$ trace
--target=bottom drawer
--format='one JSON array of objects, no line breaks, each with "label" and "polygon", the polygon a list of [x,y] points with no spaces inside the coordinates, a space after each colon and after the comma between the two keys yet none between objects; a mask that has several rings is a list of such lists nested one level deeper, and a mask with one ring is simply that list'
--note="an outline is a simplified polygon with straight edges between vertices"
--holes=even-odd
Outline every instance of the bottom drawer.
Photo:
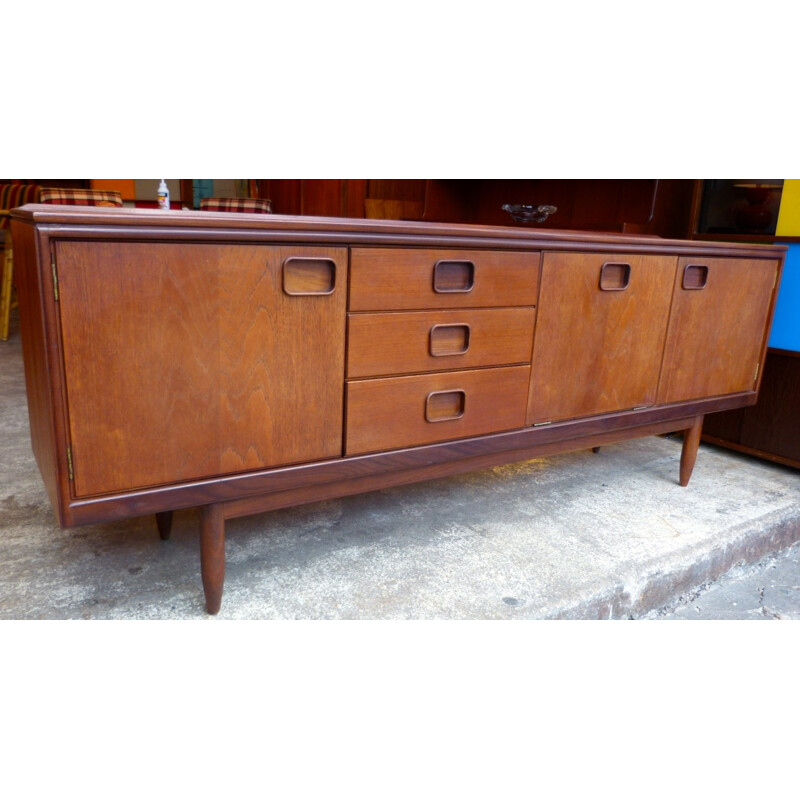
[{"label": "bottom drawer", "polygon": [[520,366],[452,372],[448,373],[354,381],[347,384],[346,455],[395,449],[509,430],[524,427],[530,366]]}]

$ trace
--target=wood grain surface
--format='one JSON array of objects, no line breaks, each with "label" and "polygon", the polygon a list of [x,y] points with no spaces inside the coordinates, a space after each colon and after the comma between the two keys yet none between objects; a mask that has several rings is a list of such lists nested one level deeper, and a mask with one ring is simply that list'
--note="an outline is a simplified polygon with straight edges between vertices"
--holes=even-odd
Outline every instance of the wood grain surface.
[{"label": "wood grain surface", "polygon": [[60,521],[64,519],[66,504],[63,499],[69,492],[66,448],[63,443],[63,421],[61,387],[58,378],[58,358],[48,334],[48,317],[54,316],[52,297],[51,273],[46,270],[49,260],[46,253],[41,253],[38,232],[32,227],[12,218],[11,229],[14,241],[14,271],[19,299],[19,320],[25,369],[26,390],[32,449],[51,504]]},{"label": "wood grain surface", "polygon": [[757,404],[750,407],[736,409],[706,416],[702,438],[754,454],[760,457],[800,468],[800,415],[797,408],[800,403],[800,352],[772,350],[767,352]]},{"label": "wood grain surface", "polygon": [[349,314],[348,357],[348,377],[352,378],[522,363],[530,363],[535,317],[535,311],[532,307],[476,310],[355,314]]},{"label": "wood grain surface", "polygon": [[[60,241],[56,247],[64,357],[76,495],[84,496],[341,455],[347,259],[345,249],[246,245]],[[337,289],[329,296],[289,296],[282,289],[282,265],[290,256],[330,259],[336,263]]]},{"label": "wood grain surface", "polygon": [[[675,280],[674,298],[658,395],[658,403],[667,403],[744,391],[755,388],[757,379],[756,370],[765,346],[766,326],[779,262],[773,260],[681,257]],[[707,282],[703,288],[684,288],[684,269],[691,265],[708,266]]]},{"label": "wood grain surface", "polygon": [[[549,253],[544,256],[541,289],[533,356],[527,421],[531,424],[598,414],[652,404],[655,400],[677,262],[675,257],[612,253],[579,254]],[[630,265],[629,283],[624,290],[603,291],[600,284],[604,264]]]},{"label": "wood grain surface", "polygon": [[[442,308],[532,306],[536,304],[539,272],[539,253],[461,250],[366,248],[352,248],[351,255],[350,311],[386,310],[420,310]],[[467,262],[474,266],[472,287],[467,291],[458,291],[460,273],[451,266]],[[437,262],[447,262],[448,268],[440,280],[441,292],[434,289],[435,269]]]},{"label": "wood grain surface", "polygon": [[[657,237],[500,227],[251,215],[28,206],[12,211],[29,410],[34,452],[60,523],[69,526],[156,512],[162,537],[168,535],[171,510],[201,506],[201,569],[209,612],[219,610],[223,590],[225,518],[277,508],[671,430],[687,430],[679,482],[690,480],[703,414],[755,403],[783,248],[721,243],[668,241]],[[350,339],[349,377],[345,379],[345,333]]]},{"label": "wood grain surface", "polygon": [[[633,412],[625,410],[501,434],[349,458],[322,456],[326,435],[319,436],[304,408],[329,407],[322,385],[330,383],[341,396],[343,375],[328,367],[327,354],[316,361],[303,352],[304,343],[315,341],[299,327],[297,350],[285,350],[284,373],[296,376],[288,382],[309,401],[277,403],[271,419],[255,412],[255,430],[245,436],[222,407],[216,416],[231,432],[223,437],[207,398],[236,397],[237,415],[246,415],[250,394],[256,407],[261,402],[248,381],[246,360],[259,368],[250,336],[236,337],[227,352],[219,332],[234,321],[257,331],[262,324],[249,322],[251,298],[258,296],[256,272],[245,270],[244,290],[227,292],[223,269],[219,278],[200,261],[164,269],[151,259],[157,253],[239,253],[251,249],[281,247],[299,257],[324,258],[336,252],[335,301],[347,287],[341,259],[350,246],[357,261],[363,251],[382,251],[384,281],[404,283],[410,272],[392,267],[392,250],[474,261],[476,281],[471,292],[461,294],[469,305],[478,297],[483,253],[504,254],[512,260],[526,259],[523,293],[516,293],[512,304],[536,306],[537,296],[525,295],[529,272],[537,278],[541,252],[612,255],[731,259],[782,262],[786,248],[737,242],[676,241],[656,237],[527,228],[257,215],[32,205],[12,211],[20,304],[20,317],[34,452],[61,524],[72,525],[197,505],[334,480],[347,481],[359,468],[375,475],[400,463],[422,469],[435,457],[460,459],[463,450],[498,452],[518,436],[546,446],[618,425],[617,420],[648,422],[733,408],[755,403],[757,382],[734,394],[699,397]],[[287,425],[299,442],[310,425],[308,440],[318,440],[297,462],[238,469],[263,443],[261,421],[269,431]],[[70,307],[71,279],[59,260],[62,300],[55,303],[50,258],[51,244],[65,253],[73,246],[75,266],[89,270],[75,302]],[[88,431],[95,413],[102,427],[110,406],[122,423],[94,439],[81,439],[81,425]],[[68,475],[68,445],[76,444],[74,463],[78,485],[85,478],[104,494],[78,494]],[[554,367],[566,392],[576,383],[573,366],[567,359]],[[332,281],[319,266],[314,270],[312,291],[327,291]],[[424,297],[433,293],[433,261],[427,260]],[[166,355],[180,326],[197,333],[178,339],[178,347]],[[100,459],[120,462],[103,470],[89,463]],[[326,353],[327,333],[310,349]],[[191,375],[191,385],[185,402],[178,394]],[[95,350],[107,369],[91,365]],[[595,360],[604,347],[589,341]],[[82,402],[80,382],[93,389]],[[284,448],[289,457],[304,450],[299,446]],[[84,360],[65,380],[64,369]],[[146,352],[157,347],[162,354],[147,359]],[[495,295],[481,309],[500,305]],[[446,303],[460,294],[439,293]],[[201,380],[204,370],[221,380]],[[330,396],[330,406],[341,406],[341,398]],[[254,458],[251,463],[269,463],[271,458]],[[731,286],[731,297],[741,293],[740,286]],[[706,331],[710,341],[724,333]],[[448,346],[458,346],[456,330]],[[337,342],[330,363],[337,364]],[[129,349],[131,354],[117,359],[117,353]],[[307,320],[312,329],[325,325]]]},{"label": "wood grain surface", "polygon": [[[400,448],[524,427],[526,396],[530,370],[528,365],[347,382],[347,455]],[[440,414],[445,417],[459,411],[459,405],[462,412],[457,418],[429,422]],[[432,393],[442,393],[442,400],[427,400]],[[463,392],[463,402],[456,397],[458,392]]]},{"label": "wood grain surface", "polygon": [[627,252],[720,255],[783,258],[784,246],[738,242],[690,240],[592,230],[562,230],[523,226],[463,224],[334,218],[321,216],[299,216],[176,210],[109,208],[30,204],[11,211],[11,216],[32,224],[54,226],[60,236],[74,236],[80,238],[106,238],[113,229],[131,239],[209,240],[272,241],[378,247],[394,246],[533,251],[545,249],[593,252],[613,250]]}]

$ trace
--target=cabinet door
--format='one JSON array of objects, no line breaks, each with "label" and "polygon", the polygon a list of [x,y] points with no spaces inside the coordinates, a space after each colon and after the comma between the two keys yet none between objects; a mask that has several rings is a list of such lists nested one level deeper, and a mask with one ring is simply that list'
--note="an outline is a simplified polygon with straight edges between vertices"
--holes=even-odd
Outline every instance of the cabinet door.
[{"label": "cabinet door", "polygon": [[655,403],[677,259],[673,256],[614,254],[547,253],[544,258],[534,345],[527,422],[532,424],[606,413]]},{"label": "cabinet door", "polygon": [[765,338],[765,331],[778,265],[774,260],[724,258],[695,258],[681,257],[676,275],[673,303],[658,399],[660,404],[754,390],[756,385],[757,369]]},{"label": "cabinet door", "polygon": [[98,241],[62,241],[55,245],[69,426],[76,496],[93,495],[339,456],[342,449],[343,390],[347,249],[208,243],[146,243]]}]

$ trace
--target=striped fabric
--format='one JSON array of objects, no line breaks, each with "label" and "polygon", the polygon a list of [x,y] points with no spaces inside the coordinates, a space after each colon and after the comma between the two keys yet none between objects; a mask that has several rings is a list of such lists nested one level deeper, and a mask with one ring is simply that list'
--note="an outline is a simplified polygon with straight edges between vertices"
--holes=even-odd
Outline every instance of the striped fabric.
[{"label": "striped fabric", "polygon": [[266,199],[246,198],[223,198],[207,197],[200,200],[200,210],[205,211],[237,212],[252,213],[272,213],[272,205],[271,200]]},{"label": "striped fabric", "polygon": [[76,205],[85,206],[108,206],[123,207],[122,198],[120,192],[94,190],[51,188],[42,188],[40,202],[46,204]]},{"label": "striped fabric", "polygon": [[[30,203],[40,202],[40,197],[41,187],[33,184],[0,184],[0,210],[9,210]],[[6,229],[9,225],[9,217],[6,215],[0,215],[0,229]]]}]

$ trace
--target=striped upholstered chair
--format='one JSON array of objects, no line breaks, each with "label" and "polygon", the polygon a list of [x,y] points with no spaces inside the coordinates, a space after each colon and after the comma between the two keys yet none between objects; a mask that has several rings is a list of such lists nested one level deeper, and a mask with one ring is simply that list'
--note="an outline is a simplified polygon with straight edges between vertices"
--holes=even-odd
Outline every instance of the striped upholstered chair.
[{"label": "striped upholstered chair", "polygon": [[248,198],[223,198],[207,197],[200,200],[200,211],[207,211],[250,213],[263,213],[267,214],[272,213],[272,205],[271,200],[266,199]]},{"label": "striped upholstered chair", "polygon": [[30,203],[40,202],[41,187],[35,184],[1,184],[0,189],[0,243],[3,247],[2,258],[2,281],[0,285],[0,340],[7,341],[9,334],[10,312],[17,305],[14,296],[13,273],[13,253],[10,232],[10,222],[9,213],[11,209]]},{"label": "striped upholstered chair", "polygon": [[80,189],[48,188],[41,188],[40,202],[46,204],[90,206],[105,206],[122,207],[123,203],[121,193],[114,191],[107,191]]},{"label": "striped upholstered chair", "polygon": [[0,297],[0,339],[7,340],[9,333],[10,312],[16,304],[13,299],[13,259],[10,236],[5,231],[8,224],[8,210],[31,202],[49,204],[93,206],[108,206],[123,207],[122,198],[120,192],[76,189],[48,188],[28,184],[14,185],[8,184],[0,187],[0,209],[6,209],[0,216],[0,225],[6,234],[3,260],[2,293]]}]

